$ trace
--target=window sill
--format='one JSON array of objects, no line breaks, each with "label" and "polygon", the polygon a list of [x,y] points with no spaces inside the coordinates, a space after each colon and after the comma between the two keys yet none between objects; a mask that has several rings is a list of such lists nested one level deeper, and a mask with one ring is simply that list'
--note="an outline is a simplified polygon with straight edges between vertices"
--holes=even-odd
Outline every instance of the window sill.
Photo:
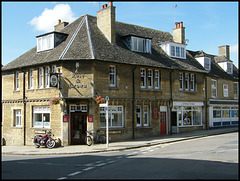
[{"label": "window sill", "polygon": [[117,87],[113,87],[109,86],[108,88],[111,90],[119,90],[121,88]]}]

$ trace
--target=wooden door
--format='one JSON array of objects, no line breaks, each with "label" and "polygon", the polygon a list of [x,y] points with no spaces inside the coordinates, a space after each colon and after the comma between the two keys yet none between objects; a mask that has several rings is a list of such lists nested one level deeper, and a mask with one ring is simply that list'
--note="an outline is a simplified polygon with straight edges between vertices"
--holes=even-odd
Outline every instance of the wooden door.
[{"label": "wooden door", "polygon": [[76,113],[71,113],[71,144],[85,144],[85,139],[87,127],[86,122],[87,114],[85,113],[78,113],[74,112]]}]

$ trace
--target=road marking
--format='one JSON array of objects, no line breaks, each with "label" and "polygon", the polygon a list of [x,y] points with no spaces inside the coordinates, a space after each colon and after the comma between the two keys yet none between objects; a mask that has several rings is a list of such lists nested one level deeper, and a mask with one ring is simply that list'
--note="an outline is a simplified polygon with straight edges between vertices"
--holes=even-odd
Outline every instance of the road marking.
[{"label": "road marking", "polygon": [[56,180],[63,180],[68,178],[66,177],[61,177]]},{"label": "road marking", "polygon": [[101,163],[97,165],[94,166],[102,166],[108,164],[106,163]]},{"label": "road marking", "polygon": [[68,174],[68,176],[73,176],[83,172],[79,171],[77,172],[73,172],[75,173]]},{"label": "road marking", "polygon": [[82,170],[86,171],[96,168],[94,167],[89,167]]}]

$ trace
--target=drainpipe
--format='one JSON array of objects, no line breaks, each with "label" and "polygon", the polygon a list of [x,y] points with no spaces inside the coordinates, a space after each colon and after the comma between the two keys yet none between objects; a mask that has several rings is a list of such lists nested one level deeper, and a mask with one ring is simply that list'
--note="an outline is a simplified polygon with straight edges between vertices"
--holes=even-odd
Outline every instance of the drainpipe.
[{"label": "drainpipe", "polygon": [[132,92],[133,90],[132,95],[132,139],[136,138],[135,137],[134,132],[135,128],[134,130],[135,127],[135,123],[134,125],[135,121],[135,113],[134,115],[135,111],[134,113],[135,107],[135,77],[134,72],[137,67],[134,67],[132,71],[132,90],[133,88]]},{"label": "drainpipe", "polygon": [[169,114],[170,126],[169,124],[170,128],[170,133],[172,136],[172,129],[171,114],[173,105],[172,92],[172,74],[173,70],[171,71],[170,72],[170,76],[169,81],[170,79],[169,83],[170,81],[170,97],[169,108],[170,112]]},{"label": "drainpipe", "polygon": [[208,120],[207,115],[208,109],[208,105],[207,90],[207,78],[205,75],[205,120],[206,130],[210,129],[209,128]]},{"label": "drainpipe", "polygon": [[24,137],[24,147],[26,144],[26,96],[25,89],[25,85],[26,79],[25,81],[26,72],[23,70],[22,69],[23,75],[23,97],[24,111],[24,127],[23,131]]}]

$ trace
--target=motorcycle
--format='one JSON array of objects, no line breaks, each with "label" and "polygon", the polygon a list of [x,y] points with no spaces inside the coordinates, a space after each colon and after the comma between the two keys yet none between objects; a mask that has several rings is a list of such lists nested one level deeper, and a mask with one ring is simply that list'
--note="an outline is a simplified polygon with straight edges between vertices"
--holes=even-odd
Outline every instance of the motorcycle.
[{"label": "motorcycle", "polygon": [[50,131],[45,135],[43,136],[39,135],[37,135],[34,137],[34,141],[33,142],[36,148],[40,148],[38,147],[43,146],[50,148],[48,149],[54,148],[56,143],[54,139],[50,137],[52,136],[50,135],[52,135]]}]

